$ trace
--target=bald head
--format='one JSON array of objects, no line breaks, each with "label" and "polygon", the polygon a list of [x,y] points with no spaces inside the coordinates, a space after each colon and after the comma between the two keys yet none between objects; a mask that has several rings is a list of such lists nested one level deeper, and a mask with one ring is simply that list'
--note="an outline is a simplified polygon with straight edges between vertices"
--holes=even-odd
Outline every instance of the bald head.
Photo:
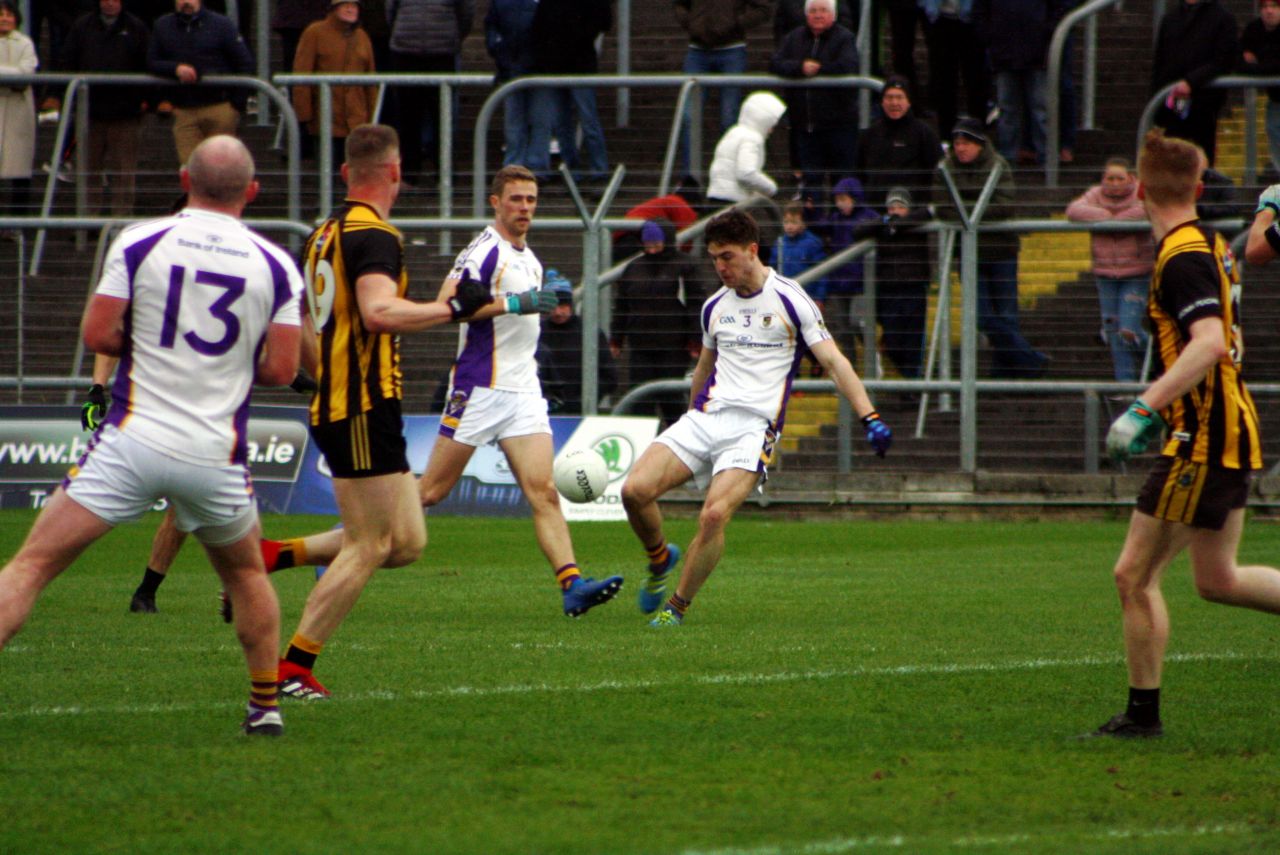
[{"label": "bald head", "polygon": [[184,170],[189,185],[188,189],[193,201],[202,200],[220,207],[242,205],[249,201],[250,189],[254,182],[254,164],[251,154],[241,141],[229,135],[217,135],[204,140],[193,151]]}]

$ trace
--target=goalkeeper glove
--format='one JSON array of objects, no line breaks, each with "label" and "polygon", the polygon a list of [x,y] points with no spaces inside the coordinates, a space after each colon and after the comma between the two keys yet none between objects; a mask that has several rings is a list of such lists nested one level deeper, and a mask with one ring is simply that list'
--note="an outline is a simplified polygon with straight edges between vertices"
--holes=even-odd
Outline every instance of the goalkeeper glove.
[{"label": "goalkeeper glove", "polygon": [[1107,434],[1106,445],[1108,453],[1112,458],[1118,461],[1124,460],[1133,455],[1143,453],[1152,439],[1157,439],[1166,426],[1161,416],[1138,398],[1129,407],[1126,412],[1114,421]]},{"label": "goalkeeper glove", "polygon": [[300,394],[313,394],[319,389],[316,381],[303,371],[299,370],[289,385],[292,390]]},{"label": "goalkeeper glove", "polygon": [[881,419],[878,412],[874,411],[861,418],[867,441],[878,456],[883,458],[892,445],[892,433],[890,429]]},{"label": "goalkeeper glove", "polygon": [[1255,214],[1269,208],[1278,220],[1280,217],[1280,184],[1274,184],[1269,186],[1259,195],[1257,208],[1255,210]]},{"label": "goalkeeper glove", "polygon": [[99,427],[105,414],[106,402],[104,387],[100,384],[94,383],[90,388],[87,396],[87,400],[82,406],[80,417],[82,429],[86,431],[94,431]]},{"label": "goalkeeper glove", "polygon": [[549,314],[556,308],[559,302],[557,293],[549,288],[531,291],[527,291],[517,295],[511,295],[506,298],[506,311],[510,314]]},{"label": "goalkeeper glove", "polygon": [[487,286],[475,280],[471,279],[469,271],[464,269],[454,295],[447,301],[454,321],[468,317],[484,306],[492,302],[493,298]]}]

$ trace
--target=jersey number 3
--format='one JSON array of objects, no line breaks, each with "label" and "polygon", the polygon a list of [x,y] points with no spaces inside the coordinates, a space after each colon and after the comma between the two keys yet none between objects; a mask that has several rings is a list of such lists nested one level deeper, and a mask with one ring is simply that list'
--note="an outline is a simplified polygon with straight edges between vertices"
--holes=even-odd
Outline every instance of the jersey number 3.
[{"label": "jersey number 3", "polygon": [[[194,274],[194,282],[199,285],[211,285],[225,290],[208,308],[209,314],[223,325],[223,334],[219,340],[211,341],[203,338],[194,331],[188,331],[181,336],[194,351],[207,356],[218,356],[226,353],[235,345],[240,335],[240,320],[229,308],[244,295],[246,284],[245,278],[197,269]],[[180,265],[171,265],[169,283],[160,340],[161,347],[173,349],[178,333],[178,321],[188,268]]]}]

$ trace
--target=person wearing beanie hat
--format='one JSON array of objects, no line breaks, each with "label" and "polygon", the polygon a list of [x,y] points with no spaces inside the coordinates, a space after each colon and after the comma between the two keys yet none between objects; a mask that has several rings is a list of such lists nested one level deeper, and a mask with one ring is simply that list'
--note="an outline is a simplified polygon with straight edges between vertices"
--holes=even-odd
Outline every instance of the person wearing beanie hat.
[{"label": "person wearing beanie hat", "polygon": [[710,168],[707,198],[723,204],[731,204],[745,200],[755,193],[772,197],[777,191],[777,184],[763,169],[766,153],[766,140],[787,109],[786,104],[771,92],[761,91],[750,94],[742,104],[739,120],[718,142]]},{"label": "person wearing beanie hat", "polygon": [[[307,27],[298,43],[293,64],[294,73],[335,73],[355,74],[376,72],[372,43],[360,24],[360,0],[331,0],[327,17]],[[330,89],[332,108],[330,128],[334,170],[338,169],[343,161],[345,141],[351,130],[370,121],[376,104],[377,86],[335,86]],[[312,138],[320,135],[318,108],[315,103],[315,86],[293,86],[291,90],[292,101],[299,120]]]},{"label": "person wearing beanie hat", "polygon": [[916,116],[912,108],[907,79],[890,75],[880,93],[881,116],[859,134],[854,170],[872,199],[878,200],[889,187],[899,186],[909,189],[918,205],[927,205],[931,199],[931,185],[942,150],[937,135],[928,124]]},{"label": "person wearing beanie hat", "polygon": [[[822,192],[836,175],[846,172],[854,160],[856,136],[850,129],[857,127],[856,90],[852,88],[787,87],[785,92],[790,130],[793,167],[800,172],[802,185],[811,192]],[[806,23],[789,32],[779,44],[770,64],[773,73],[786,78],[801,79],[857,73],[859,62],[854,33],[836,22],[835,0],[805,0]]]},{"label": "person wearing beanie hat", "polygon": [[[978,326],[992,349],[991,377],[1030,380],[1044,375],[1050,358],[1034,349],[1021,333],[1018,315],[1018,258],[1020,243],[1018,235],[1011,233],[980,234],[978,245]],[[944,161],[966,209],[972,209],[982,192],[991,170],[999,163],[1002,171],[983,218],[984,224],[1014,217],[1016,186],[1011,168],[989,142],[985,126],[978,120],[965,118],[956,123],[952,136],[952,146]],[[939,187],[935,192],[939,218],[954,221],[959,219],[949,193]]]},{"label": "person wearing beanie hat", "polygon": [[[542,328],[538,347],[535,354],[549,413],[578,414],[582,412],[582,376],[583,334],[582,321],[574,312],[572,283],[554,267],[544,270],[543,287],[554,292],[558,299],[557,307],[547,316]],[[598,391],[601,398],[617,389],[617,368],[604,333],[599,331],[597,346]]]}]

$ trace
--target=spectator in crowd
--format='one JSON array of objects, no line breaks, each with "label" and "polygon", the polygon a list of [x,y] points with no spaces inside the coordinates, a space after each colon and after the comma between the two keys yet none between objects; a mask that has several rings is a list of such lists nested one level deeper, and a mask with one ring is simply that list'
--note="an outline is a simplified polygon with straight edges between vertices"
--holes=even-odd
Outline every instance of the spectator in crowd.
[{"label": "spectator in crowd", "polygon": [[854,235],[859,239],[874,237],[877,242],[875,261],[876,300],[875,313],[882,330],[881,351],[890,358],[904,378],[915,379],[921,376],[928,293],[931,278],[927,236],[917,230],[931,218],[928,209],[914,205],[911,192],[906,187],[893,187],[886,193],[884,214],[877,220],[871,220],[858,226]]},{"label": "spectator in crowd", "polygon": [[[675,15],[678,23],[689,35],[690,39],[683,66],[685,74],[741,74],[747,71],[746,35],[749,31],[768,20],[772,7],[772,0],[673,0]],[[726,133],[739,115],[742,96],[739,87],[719,87],[719,127],[721,135]],[[692,172],[693,155],[689,133],[692,112],[686,112],[683,123],[682,145],[685,171]],[[701,100],[705,109],[708,92],[704,89]]]},{"label": "spectator in crowd", "polygon": [[[991,376],[996,378],[1033,379],[1047,372],[1049,357],[1035,350],[1021,333],[1018,315],[1018,255],[1021,243],[1017,234],[991,233],[980,236],[978,266],[978,325],[993,350]],[[946,158],[946,165],[954,180],[963,204],[970,209],[975,205],[992,170],[999,164],[1003,170],[983,217],[983,223],[1013,218],[1016,188],[1012,169],[992,147],[986,125],[979,120],[966,117],[958,122],[952,133],[952,147]],[[957,219],[948,193],[934,195],[951,215],[950,219]]]},{"label": "spectator in crowd", "polygon": [[904,77],[890,76],[885,82],[880,95],[882,116],[860,132],[854,170],[871,198],[880,198],[892,187],[907,188],[916,206],[925,206],[931,201],[931,187],[942,150],[938,136],[927,123],[914,114],[908,81]]},{"label": "spectator in crowd", "polygon": [[771,92],[754,92],[742,103],[738,123],[729,129],[717,144],[709,172],[708,199],[725,205],[743,201],[755,193],[772,197],[777,191],[777,183],[763,171],[766,149],[766,140],[786,110],[786,104]]},{"label": "spectator in crowd", "polygon": [[937,118],[939,133],[948,133],[958,118],[958,83],[963,77],[966,96],[965,113],[970,116],[986,117],[989,105],[990,83],[986,50],[972,19],[973,0],[919,0],[926,20],[925,33],[928,52],[930,105]]},{"label": "spectator in crowd", "polygon": [[919,80],[915,63],[916,30],[925,22],[918,0],[887,0],[887,14],[890,28],[891,74],[907,80],[909,98],[918,98],[921,94]]},{"label": "spectator in crowd", "polygon": [[[794,200],[785,205],[783,211],[783,232],[774,244],[769,264],[780,276],[793,279],[825,259],[826,255],[822,239],[808,229],[805,219],[806,209],[802,202]],[[804,287],[808,293],[825,293],[825,281],[820,279]]]},{"label": "spectator in crowd", "polygon": [[[550,172],[550,138],[554,132],[559,142],[562,160],[573,170],[593,178],[605,177],[609,169],[605,138],[599,118],[594,87],[535,88],[532,98],[533,108],[527,165],[535,174]],[[534,73],[566,76],[598,73],[597,39],[612,26],[612,1],[604,0],[582,3],[578,0],[539,0],[532,24]],[[575,112],[583,134],[583,146],[580,154],[576,142]]]},{"label": "spectator in crowd", "polygon": [[1232,13],[1217,0],[1179,0],[1162,17],[1158,27],[1152,67],[1152,91],[1156,92],[1173,83],[1174,88],[1156,112],[1154,124],[1165,129],[1169,136],[1188,139],[1202,147],[1212,167],[1216,152],[1216,130],[1218,115],[1226,99],[1226,91],[1206,88],[1216,77],[1229,73],[1236,68],[1240,55],[1236,21]]},{"label": "spectator in crowd", "polygon": [[[495,87],[515,78],[531,73],[534,61],[532,36],[534,16],[539,4],[538,0],[491,0],[485,19],[486,48],[496,65]],[[504,148],[503,165],[527,165],[529,160],[529,145],[533,115],[533,90],[523,89],[508,95],[504,102]]]},{"label": "spectator in crowd", "polygon": [[167,99],[173,103],[173,134],[180,163],[185,164],[194,148],[206,138],[221,134],[235,135],[247,98],[248,89],[199,86],[201,78],[211,75],[250,75],[254,73],[254,61],[239,32],[227,17],[203,8],[201,0],[175,0],[176,12],[162,16],[156,22],[148,49],[148,67],[152,74],[167,78],[176,78],[180,85],[167,90]]},{"label": "spectator in crowd", "polygon": [[[148,92],[144,87],[102,86],[94,88],[89,100],[90,125],[87,151],[91,210],[102,211],[108,191],[111,199],[110,211],[113,216],[124,217],[133,215],[142,118],[147,106]],[[141,18],[125,10],[122,0],[99,0],[98,11],[85,14],[74,23],[63,44],[60,66],[68,71],[146,73],[149,32]]]},{"label": "spectator in crowd", "polygon": [[[1271,77],[1280,76],[1280,0],[1261,0],[1258,5],[1259,17],[1247,24],[1241,36],[1242,60],[1241,69],[1244,73]],[[1275,174],[1280,175],[1280,87],[1272,87],[1267,90],[1267,103],[1265,124],[1268,142],[1270,161]]]},{"label": "spectator in crowd", "polygon": [[[308,26],[299,41],[292,71],[299,73],[370,73],[376,70],[372,45],[360,22],[360,0],[331,0],[330,10],[325,18]],[[372,120],[377,98],[377,86],[335,86],[331,88],[332,119],[331,124],[331,140],[334,168],[339,169],[344,159],[345,141],[351,130]],[[299,121],[306,124],[306,132],[315,138],[321,134],[314,86],[293,86],[292,102]]]},{"label": "spectator in crowd", "polygon": [[[798,27],[805,26],[807,22],[806,9],[806,0],[778,0],[773,19],[773,32],[775,49],[780,46],[784,38]],[[845,0],[835,5],[837,23],[856,34],[858,26],[858,21],[855,13],[858,8],[858,0]]]},{"label": "spectator in crowd", "polygon": [[[1103,340],[1110,346],[1113,362],[1115,379],[1119,381],[1139,381],[1148,338],[1144,328],[1147,311],[1148,286],[1154,262],[1154,247],[1150,232],[1139,232],[1092,233],[1091,238],[1092,258],[1101,310]],[[1066,211],[1068,219],[1078,222],[1100,222],[1116,220],[1145,221],[1146,213],[1138,192],[1137,181],[1129,162],[1123,158],[1111,158],[1106,163],[1101,182],[1071,202]]]},{"label": "spectator in crowd", "polygon": [[[645,253],[630,264],[619,280],[615,292],[610,349],[616,359],[626,350],[629,383],[633,386],[655,380],[685,378],[700,350],[699,312],[704,298],[704,288],[696,260],[675,248],[673,227],[666,220],[648,220],[640,231]],[[687,409],[689,398],[687,391],[662,394],[657,403],[660,416],[665,425],[677,420]]]},{"label": "spectator in crowd", "polygon": [[[854,161],[856,137],[851,129],[857,126],[856,89],[843,87],[831,88],[788,87],[785,92],[793,155],[793,165],[802,173],[802,185],[810,193],[823,197],[832,176],[846,172]],[[804,0],[806,22],[789,32],[778,46],[770,65],[771,72],[780,76],[798,79],[855,74],[859,65],[854,33],[835,21],[836,0]]]},{"label": "spectator in crowd", "polygon": [[[692,175],[684,175],[671,193],[648,199],[631,208],[624,214],[624,218],[641,220],[664,219],[672,223],[678,233],[688,228],[698,221],[700,213],[709,213],[710,206],[705,202],[699,182]],[[639,230],[633,231],[615,231],[613,235],[615,251],[615,256],[640,251]],[[690,252],[693,243],[685,243],[678,248],[683,252]]]},{"label": "spectator in crowd", "polygon": [[[997,147],[1001,155],[1011,163],[1044,165],[1047,130],[1047,55],[1054,28],[1066,10],[1068,0],[975,0],[973,10],[974,23],[987,48],[991,68],[994,73],[997,102],[1000,112],[997,134]],[[1030,140],[1031,150],[1020,149],[1025,131]]]},{"label": "spectator in crowd", "polygon": [[[459,70],[461,44],[471,30],[474,14],[474,0],[388,0],[387,11],[390,27],[391,71],[406,73],[450,73]],[[437,88],[403,85],[395,89],[403,173],[411,182],[423,178],[424,154],[427,162],[435,164],[438,148],[438,123]]]},{"label": "spectator in crowd", "polygon": [[[537,355],[544,396],[548,402],[548,412],[552,414],[582,414],[583,334],[582,320],[574,313],[572,284],[553,267],[544,272],[543,287],[555,291],[558,301],[557,306],[546,318],[542,326]],[[607,338],[602,331],[598,331],[597,360],[597,384],[598,400],[616,391],[618,384],[617,371]]]},{"label": "spectator in crowd", "polygon": [[295,57],[300,40],[304,31],[312,24],[323,19],[329,10],[329,3],[325,0],[277,0],[274,12],[270,21],[271,28],[280,37],[283,61],[282,68],[295,71]]},{"label": "spectator in crowd", "polygon": [[[36,128],[34,94],[30,86],[0,88],[0,176],[9,184],[10,196],[7,211],[12,214],[24,214],[29,201]],[[34,74],[38,65],[37,54],[32,40],[20,31],[22,16],[16,0],[0,0],[0,71],[19,74]]]},{"label": "spectator in crowd", "polygon": [[[834,338],[847,353],[853,354],[856,346],[856,334],[862,321],[853,319],[855,297],[863,293],[863,260],[858,258],[843,265],[827,276],[822,286],[811,286],[810,294],[819,305]],[[862,183],[856,177],[846,176],[834,185],[831,198],[832,206],[821,223],[828,252],[832,256],[850,247],[859,240],[858,227],[866,222],[878,219],[876,212],[866,205],[866,199]]]}]

